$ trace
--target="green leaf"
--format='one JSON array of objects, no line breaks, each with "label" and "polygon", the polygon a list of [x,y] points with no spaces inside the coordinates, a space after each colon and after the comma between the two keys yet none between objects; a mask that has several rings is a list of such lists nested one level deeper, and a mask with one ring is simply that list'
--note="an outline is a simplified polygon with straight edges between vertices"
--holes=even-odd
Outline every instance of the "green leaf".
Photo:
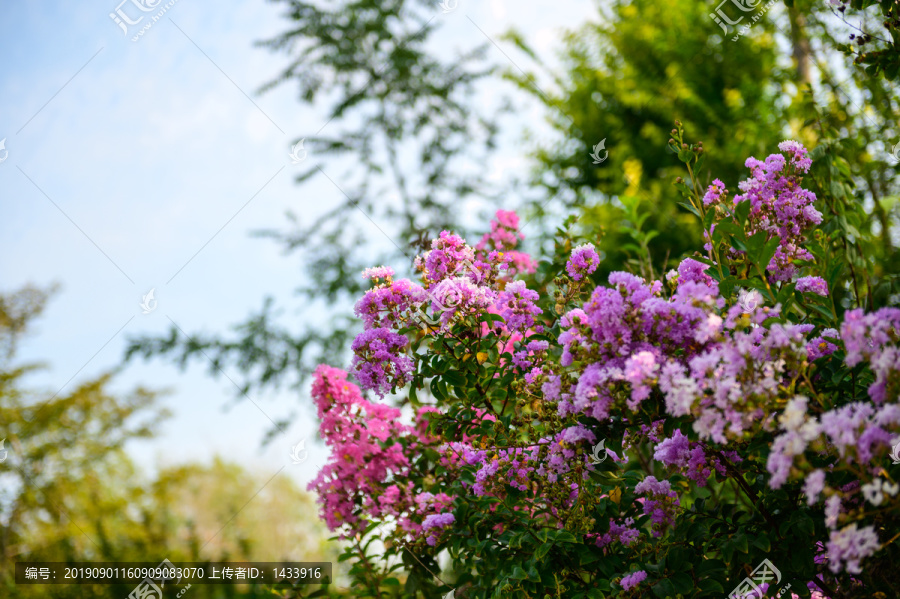
[{"label": "green leaf", "polygon": [[751,201],[743,201],[735,206],[734,213],[736,221],[742,225],[747,221],[751,207]]},{"label": "green leaf", "polygon": [[534,559],[537,561],[542,561],[544,557],[548,554],[553,545],[545,542],[540,545],[537,549],[534,554]]},{"label": "green leaf", "polygon": [[695,215],[699,218],[701,216],[694,206],[689,203],[685,202],[679,202],[679,205],[683,207]]},{"label": "green leaf", "polygon": [[436,377],[431,380],[430,387],[431,391],[435,398],[441,401],[446,401],[446,396],[441,390],[438,385],[438,378]]},{"label": "green leaf", "polygon": [[663,579],[656,584],[651,589],[656,596],[662,599],[666,599],[675,595],[676,591],[671,581],[667,579]]},{"label": "green leaf", "polygon": [[718,559],[701,560],[695,567],[695,571],[698,576],[710,575],[717,572],[724,572],[726,568],[726,564],[722,561]]},{"label": "green leaf", "polygon": [[753,546],[758,548],[767,554],[771,549],[771,544],[768,536],[764,534],[760,534],[759,536],[755,537],[752,542]]},{"label": "green leaf", "polygon": [[561,530],[556,533],[555,538],[556,543],[575,543],[576,539],[574,535],[570,532],[565,530]]},{"label": "green leaf", "polygon": [[761,275],[765,278],[765,272],[767,267],[775,254],[780,243],[780,238],[774,237],[767,242],[766,242],[754,261]]},{"label": "green leaf", "polygon": [[701,591],[706,592],[716,592],[723,593],[726,591],[723,587],[718,581],[711,579],[707,578],[699,581],[698,586]]},{"label": "green leaf", "polygon": [[694,591],[694,584],[692,579],[686,572],[679,572],[669,577],[677,593],[687,596]]}]

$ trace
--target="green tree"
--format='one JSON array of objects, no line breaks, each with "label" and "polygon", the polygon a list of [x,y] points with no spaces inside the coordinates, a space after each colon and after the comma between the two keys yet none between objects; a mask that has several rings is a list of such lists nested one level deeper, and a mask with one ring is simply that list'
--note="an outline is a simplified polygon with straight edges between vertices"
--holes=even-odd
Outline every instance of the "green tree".
[{"label": "green tree", "polygon": [[[152,481],[133,464],[125,450],[127,441],[152,437],[168,414],[157,405],[158,393],[141,387],[123,395],[109,392],[113,371],[79,384],[71,392],[56,394],[32,389],[25,380],[41,366],[17,362],[17,345],[43,310],[53,290],[27,287],[11,293],[0,293],[0,433],[6,454],[0,468],[0,596],[27,599],[39,597],[125,597],[135,585],[16,586],[14,582],[15,561],[173,561],[329,561],[336,551],[325,545],[325,529],[317,520],[311,494],[300,491],[284,473],[272,479],[217,459],[209,466],[190,464],[163,468]],[[199,586],[190,593],[196,598],[272,596],[263,588]]]},{"label": "green tree", "polygon": [[[508,77],[546,106],[550,124],[559,132],[560,142],[536,151],[533,183],[546,199],[557,198],[565,211],[581,208],[580,233],[607,253],[597,279],[620,267],[640,251],[638,229],[660,232],[647,242],[656,269],[665,268],[695,246],[703,233],[694,217],[678,207],[682,194],[670,183],[683,172],[669,144],[673,120],[680,119],[693,140],[702,140],[706,160],[703,177],[695,182],[704,190],[715,177],[733,186],[743,175],[743,160],[749,155],[764,156],[776,141],[793,137],[811,147],[826,145],[841,158],[841,168],[857,188],[855,198],[869,204],[860,226],[876,226],[882,238],[881,261],[897,260],[890,241],[891,219],[899,187],[891,177],[890,155],[881,150],[900,141],[896,118],[900,107],[896,87],[845,60],[841,23],[823,2],[797,2],[784,11],[768,11],[736,42],[710,16],[713,7],[692,1],[620,0],[598,10],[598,19],[566,33],[562,72],[548,73],[553,85],[535,89],[533,74],[506,73]],[[609,158],[597,166],[590,154],[593,146],[605,138]],[[507,37],[538,62],[539,58],[519,33],[511,32]],[[827,186],[814,191],[831,193]]]}]

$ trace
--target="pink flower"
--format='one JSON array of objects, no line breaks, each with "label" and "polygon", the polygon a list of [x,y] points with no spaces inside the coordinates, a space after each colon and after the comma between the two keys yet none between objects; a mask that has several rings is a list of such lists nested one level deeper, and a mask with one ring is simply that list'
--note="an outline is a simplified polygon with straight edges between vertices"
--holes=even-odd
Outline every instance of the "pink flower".
[{"label": "pink flower", "polygon": [[362,274],[363,278],[375,280],[382,279],[389,280],[394,274],[393,268],[386,266],[379,266],[381,267],[366,268]]}]

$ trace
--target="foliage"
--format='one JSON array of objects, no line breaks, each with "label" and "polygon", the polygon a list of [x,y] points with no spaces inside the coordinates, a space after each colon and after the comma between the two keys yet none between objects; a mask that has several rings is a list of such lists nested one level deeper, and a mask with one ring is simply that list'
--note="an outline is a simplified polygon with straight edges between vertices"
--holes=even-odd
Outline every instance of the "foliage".
[{"label": "foliage", "polygon": [[[311,498],[282,476],[271,481],[218,459],[210,467],[192,464],[162,468],[154,479],[148,481],[127,456],[124,448],[129,441],[152,437],[167,414],[157,403],[158,393],[142,388],[120,395],[109,392],[114,373],[106,373],[65,392],[49,393],[31,388],[25,379],[39,370],[38,364],[19,364],[16,358],[19,344],[43,310],[53,290],[28,287],[0,295],[0,438],[4,439],[0,467],[0,596],[13,598],[52,597],[125,597],[136,585],[14,585],[14,563],[21,561],[119,561],[162,562],[241,560],[327,560],[333,551],[324,545],[322,526],[310,518]],[[252,597],[271,596],[266,589],[244,589],[194,585],[189,594],[193,597]],[[264,489],[248,504],[249,490]]]},{"label": "foliage", "polygon": [[[661,233],[649,246],[655,268],[670,268],[666,258],[675,259],[695,247],[701,233],[697,223],[675,208],[679,193],[668,184],[678,167],[665,152],[672,117],[679,119],[704,142],[709,160],[706,172],[727,181],[736,179],[745,157],[764,153],[774,139],[793,138],[812,146],[824,145],[825,138],[834,140],[855,183],[857,198],[880,220],[885,244],[889,244],[888,222],[900,190],[893,173],[899,161],[888,151],[900,142],[896,119],[900,106],[896,85],[846,60],[869,46],[846,43],[855,32],[840,19],[851,13],[822,2],[799,0],[764,11],[765,2],[743,2],[752,12],[737,12],[736,3],[725,2],[723,11],[744,14],[742,25],[759,16],[747,32],[734,41],[737,25],[724,32],[712,17],[715,3],[689,1],[623,0],[601,5],[597,21],[579,25],[566,34],[562,70],[521,75],[511,70],[506,75],[547,108],[549,123],[559,132],[559,142],[536,149],[533,185],[565,211],[584,211],[578,223],[582,236],[598,239],[606,273],[626,265],[637,256],[623,227],[633,222],[624,203],[640,197],[647,226]],[[599,165],[591,158],[591,148],[603,139],[610,157]],[[535,56],[522,35],[514,31],[507,36],[527,55]],[[864,28],[872,29],[878,23],[869,10]],[[884,11],[896,11],[896,2],[884,2]],[[536,90],[534,79],[549,79]],[[709,175],[698,183],[704,188],[710,183]]]},{"label": "foliage", "polygon": [[[853,188],[830,144],[812,149],[788,140],[764,160],[749,157],[744,182],[715,180],[703,193],[698,182],[707,151],[685,139],[683,126],[677,122],[668,147],[686,167],[688,179],[675,181],[684,206],[705,232],[704,251],[684,260],[661,281],[616,270],[597,286],[600,258],[591,243],[574,248],[566,230],[558,231],[556,257],[532,275],[511,268],[519,220],[502,211],[478,246],[444,231],[415,262],[422,284],[396,279],[386,266],[368,271],[374,285],[356,304],[366,329],[354,343],[353,370],[364,390],[401,393],[396,406],[367,400],[343,371],[323,365],[317,369],[312,391],[333,457],[314,483],[326,522],[352,544],[343,556],[355,563],[356,596],[436,597],[452,589],[456,597],[722,597],[767,559],[784,576],[763,586],[770,595],[788,586],[793,597],[893,597],[900,591],[892,566],[900,556],[900,471],[888,455],[900,441],[900,309],[885,307],[852,263],[872,264],[876,243],[861,211],[848,200]],[[843,195],[810,192],[810,188],[843,172]],[[849,226],[854,228],[853,252],[842,243]],[[438,557],[446,550],[453,566],[442,572]],[[412,411],[412,421],[400,419],[400,408]]]}]

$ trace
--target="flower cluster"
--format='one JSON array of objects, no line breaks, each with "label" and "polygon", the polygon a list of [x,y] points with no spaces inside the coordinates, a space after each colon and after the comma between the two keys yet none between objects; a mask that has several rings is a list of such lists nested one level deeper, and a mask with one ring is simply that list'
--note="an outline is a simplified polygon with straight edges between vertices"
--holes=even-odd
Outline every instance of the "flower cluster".
[{"label": "flower cluster", "polygon": [[735,196],[733,202],[735,206],[743,202],[750,202],[750,233],[765,232],[770,240],[774,236],[779,237],[779,247],[767,268],[776,281],[789,281],[797,272],[794,260],[809,260],[813,257],[803,246],[806,230],[822,222],[822,215],[814,208],[815,194],[801,187],[802,175],[808,171],[811,165],[806,148],[794,141],[785,141],[778,145],[782,153],[769,155],[764,161],[751,157],[744,163],[751,171],[751,177],[738,185],[743,193]]},{"label": "flower cluster", "polygon": [[599,265],[600,259],[593,244],[589,243],[577,247],[573,250],[569,259],[566,265],[566,271],[572,279],[574,281],[578,282],[595,271]]},{"label": "flower cluster", "polygon": [[[559,562],[577,542],[587,564],[610,558],[622,560],[604,584],[621,586],[622,596],[643,596],[648,579],[668,576],[665,564],[650,563],[659,543],[678,537],[679,551],[692,549],[683,539],[708,526],[724,526],[716,536],[730,536],[739,518],[770,539],[818,517],[815,563],[819,576],[841,590],[862,583],[854,578],[870,559],[883,568],[900,504],[897,471],[886,468],[888,452],[900,439],[900,308],[841,311],[825,280],[815,274],[799,277],[800,262],[811,257],[803,245],[808,229],[823,219],[813,206],[815,195],[800,186],[812,163],[804,146],[786,141],[766,161],[747,160],[752,175],[730,205],[725,185],[717,179],[695,207],[715,210],[715,217],[748,214],[743,239],[777,239],[778,249],[765,268],[776,242],[757,253],[749,242],[725,252],[722,265],[700,255],[682,260],[666,277],[668,284],[620,271],[609,273],[607,285],[592,285],[600,258],[591,243],[576,247],[553,283],[565,292],[529,286],[515,275],[528,272],[532,261],[514,253],[521,236],[516,214],[500,211],[477,247],[445,230],[415,262],[421,281],[397,280],[388,266],[365,271],[373,286],[355,306],[365,330],[354,340],[352,369],[363,389],[383,397],[413,383],[401,406],[415,406],[411,425],[403,423],[399,409],[366,401],[341,371],[323,366],[316,371],[313,394],[333,458],[313,483],[328,526],[350,537],[371,522],[390,522],[399,545],[434,553],[450,547],[452,556],[487,544],[500,555],[538,555],[503,580],[544,580],[525,568]],[[753,506],[754,512],[722,518],[727,503]],[[746,564],[731,563],[719,578],[743,576]],[[765,255],[756,274],[746,265],[753,256]],[[726,549],[704,566],[712,568],[732,553]],[[423,331],[411,325],[423,313],[430,325]],[[827,599],[811,582],[812,597]],[[829,274],[831,285],[842,285],[840,276]]]},{"label": "flower cluster", "polygon": [[536,263],[529,255],[515,249],[520,241],[526,237],[519,230],[519,216],[513,211],[498,210],[495,218],[490,222],[491,231],[485,234],[481,240],[474,248],[486,254],[492,250],[505,255],[506,259],[509,261],[508,274],[511,277],[521,273],[533,273],[536,269]]},{"label": "flower cluster", "polygon": [[354,353],[353,367],[364,388],[371,389],[382,397],[390,391],[392,387],[405,385],[412,378],[414,366],[412,358],[400,352],[409,344],[407,338],[386,328],[373,328],[365,331],[355,338],[351,347]]},{"label": "flower cluster", "polygon": [[900,308],[884,308],[870,314],[865,314],[859,309],[848,312],[841,328],[841,336],[847,352],[846,363],[852,367],[865,360],[870,366],[876,378],[869,388],[869,394],[875,402],[880,404],[890,398],[895,401],[900,395]]},{"label": "flower cluster", "polygon": [[539,296],[521,281],[507,281],[516,272],[533,272],[533,260],[526,254],[511,250],[522,236],[518,232],[518,218],[514,212],[499,211],[491,231],[475,249],[458,235],[444,231],[432,242],[430,250],[415,258],[415,267],[422,277],[422,286],[407,279],[393,280],[394,270],[385,266],[367,269],[362,275],[376,283],[356,304],[355,312],[363,321],[365,329],[351,344],[354,355],[352,369],[364,389],[373,391],[382,397],[394,388],[403,386],[411,380],[415,363],[407,353],[408,341],[402,330],[424,324],[430,333],[447,333],[454,326],[469,319],[474,323],[489,313],[500,315],[504,320],[492,329],[483,323],[483,335],[493,331],[508,335],[501,345],[504,351],[512,351],[512,344],[525,336],[543,329],[534,319],[544,312],[534,304]]},{"label": "flower cluster", "polygon": [[[322,509],[323,519],[333,531],[345,526],[347,534],[357,533],[365,527],[358,499],[361,495],[370,498],[381,496],[389,476],[402,472],[408,467],[409,461],[399,443],[390,443],[385,447],[383,443],[407,433],[409,428],[397,422],[401,411],[383,405],[373,404],[364,399],[355,385],[347,381],[345,372],[322,364],[315,370],[312,394],[320,421],[320,434],[332,450],[332,457],[308,487],[317,492]],[[369,508],[376,514],[388,513],[399,498],[399,489],[395,489],[395,501],[380,500],[370,504]]]}]

